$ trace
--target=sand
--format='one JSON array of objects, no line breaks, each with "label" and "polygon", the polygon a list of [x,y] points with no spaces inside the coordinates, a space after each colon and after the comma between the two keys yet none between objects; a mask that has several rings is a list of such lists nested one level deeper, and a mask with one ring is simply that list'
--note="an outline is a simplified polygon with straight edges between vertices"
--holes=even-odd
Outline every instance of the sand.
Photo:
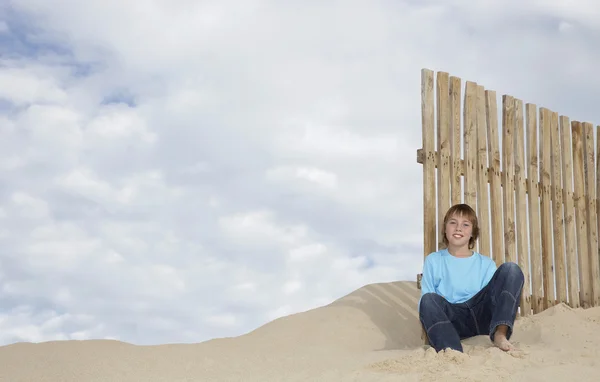
[{"label": "sand", "polygon": [[537,315],[518,319],[513,340],[520,351],[513,353],[506,353],[492,346],[486,335],[464,340],[465,353],[437,353],[422,343],[416,309],[419,293],[414,282],[395,282],[368,285],[326,306],[275,320],[247,334],[235,338],[217,339],[197,344],[169,344],[153,346],[137,346],[123,342],[102,340],[45,342],[36,344],[21,343],[0,347],[0,381],[18,382],[23,381],[91,381],[249,381],[376,381],[597,381],[600,368],[600,308],[572,309],[565,305],[559,305]]}]

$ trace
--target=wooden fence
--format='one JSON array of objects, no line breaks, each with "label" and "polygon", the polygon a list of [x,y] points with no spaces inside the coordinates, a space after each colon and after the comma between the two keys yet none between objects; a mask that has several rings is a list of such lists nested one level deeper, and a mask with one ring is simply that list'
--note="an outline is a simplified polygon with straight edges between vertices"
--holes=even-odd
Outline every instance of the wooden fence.
[{"label": "wooden fence", "polygon": [[471,80],[465,82],[463,103],[461,79],[444,72],[435,72],[422,68],[422,148],[417,151],[417,162],[423,165],[424,256],[442,248],[441,225],[445,213],[452,204],[466,203],[472,206],[478,214],[481,231],[476,250],[491,257],[498,264],[511,261],[519,264],[526,278],[520,305],[520,314],[524,316],[544,310],[558,303],[565,303],[574,308],[600,306],[600,282],[599,259],[600,204],[596,191],[600,186],[600,141],[594,145],[593,123],[572,121],[554,111],[528,103],[509,95],[502,95],[500,123],[496,93]]}]

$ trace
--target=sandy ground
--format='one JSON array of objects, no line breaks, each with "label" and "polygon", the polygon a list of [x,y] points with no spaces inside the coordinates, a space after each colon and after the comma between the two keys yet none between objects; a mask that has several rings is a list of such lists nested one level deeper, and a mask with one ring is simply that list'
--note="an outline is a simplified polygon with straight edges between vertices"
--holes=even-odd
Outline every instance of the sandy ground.
[{"label": "sandy ground", "polygon": [[437,353],[422,344],[416,308],[419,292],[412,281],[368,285],[324,307],[278,319],[240,337],[213,340],[197,344],[169,344],[154,346],[137,346],[121,342],[100,340],[48,342],[39,344],[21,343],[0,347],[0,381],[59,381],[63,382],[76,381],[170,381],[396,381],[597,381],[600,364],[600,308],[574,310],[562,304],[535,316],[518,319],[513,340],[520,351],[510,354],[493,347],[485,335],[464,341],[465,353]]}]

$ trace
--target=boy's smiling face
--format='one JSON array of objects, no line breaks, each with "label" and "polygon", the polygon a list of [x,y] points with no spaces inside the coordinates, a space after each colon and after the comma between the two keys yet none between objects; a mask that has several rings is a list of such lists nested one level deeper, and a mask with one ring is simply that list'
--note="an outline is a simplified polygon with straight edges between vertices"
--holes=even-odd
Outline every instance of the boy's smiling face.
[{"label": "boy's smiling face", "polygon": [[445,231],[448,242],[451,246],[456,247],[468,246],[470,238],[472,234],[473,224],[469,219],[464,216],[453,214],[448,220],[446,224]]}]

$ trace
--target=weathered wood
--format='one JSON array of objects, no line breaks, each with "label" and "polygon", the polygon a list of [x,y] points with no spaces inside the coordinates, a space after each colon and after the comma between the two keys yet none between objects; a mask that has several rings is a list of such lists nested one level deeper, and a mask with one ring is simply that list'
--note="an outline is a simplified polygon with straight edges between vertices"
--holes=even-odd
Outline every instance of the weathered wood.
[{"label": "weathered wood", "polygon": [[529,257],[528,248],[527,213],[526,178],[524,136],[524,118],[523,101],[519,99],[515,99],[515,111],[516,121],[514,135],[515,173],[515,192],[516,214],[517,252],[518,263],[524,275],[525,282],[523,286],[520,303],[521,315],[526,316],[531,315],[531,295]]},{"label": "weathered wood", "polygon": [[[600,126],[596,126],[596,133],[597,139],[596,138],[597,145],[596,156],[596,198],[600,197],[600,134],[599,136],[600,130]],[[600,235],[600,201],[596,200],[596,212],[597,230]],[[600,248],[598,248],[598,252],[597,257],[600,264]],[[600,295],[596,301],[596,305],[600,305]],[[600,279],[600,276],[597,277]]]},{"label": "weathered wood", "polygon": [[588,243],[589,269],[592,293],[591,302],[592,306],[598,306],[598,302],[600,298],[600,278],[598,258],[598,235],[597,226],[596,195],[595,170],[594,136],[593,138],[593,125],[587,121],[581,124],[584,130],[585,150],[585,163],[584,167],[586,204],[586,213],[588,233]]},{"label": "weathered wood", "polygon": [[465,160],[464,179],[464,202],[476,210],[476,194],[477,190],[476,185],[477,180],[476,165],[477,160],[476,119],[476,102],[477,84],[467,80],[466,85],[464,105],[463,148]]},{"label": "weathered wood", "polygon": [[531,301],[533,313],[540,313],[543,309],[543,277],[541,253],[541,235],[540,211],[539,190],[540,192],[538,165],[539,164],[538,145],[537,105],[528,103],[526,106],[526,128],[527,144],[528,174],[527,178],[528,190],[529,241],[530,245],[529,259],[531,264],[531,274],[532,296]]},{"label": "weathered wood", "polygon": [[[421,102],[422,124],[422,146],[425,151],[425,156],[423,166],[423,212],[424,234],[423,238],[424,242],[423,255],[425,257],[430,253],[436,250],[437,235],[436,231],[437,223],[436,225],[435,180],[436,155],[434,148],[435,127],[434,114],[434,82],[433,71],[424,68],[421,72]],[[428,338],[424,329],[422,327],[422,339],[427,346]]]},{"label": "weathered wood", "polygon": [[495,91],[486,90],[486,113],[488,153],[489,158],[488,181],[490,184],[490,204],[491,216],[495,218],[491,227],[492,243],[492,252],[490,257],[494,260],[498,267],[504,262],[503,219],[496,218],[502,215],[502,180],[503,174],[501,170],[500,149],[499,145],[497,101]]},{"label": "weathered wood", "polygon": [[477,171],[477,212],[480,228],[480,232],[478,242],[478,248],[479,252],[487,256],[491,256],[490,241],[490,220],[488,197],[488,163],[486,139],[486,134],[487,128],[486,121],[485,90],[483,86],[479,85],[477,87],[476,107],[477,121]]},{"label": "weathered wood", "polygon": [[502,130],[502,159],[504,174],[502,182],[505,187],[503,191],[504,241],[505,250],[504,257],[504,262],[516,262],[515,236],[514,199],[515,182],[514,178],[515,174],[514,163],[514,139],[515,118],[514,97],[507,95],[503,95]]},{"label": "weathered wood", "polygon": [[544,303],[544,310],[554,305],[555,299],[554,276],[553,262],[552,239],[551,188],[551,115],[550,109],[544,108],[539,108],[540,120],[540,147],[541,145],[540,168],[541,200],[541,226],[543,277]]},{"label": "weathered wood", "polygon": [[579,273],[580,301],[581,306],[585,308],[592,306],[592,292],[589,262],[589,256],[587,220],[586,211],[587,207],[585,195],[584,156],[584,147],[583,128],[581,122],[577,121],[571,121],[574,180],[574,193],[573,197],[575,210],[576,222],[576,231]]},{"label": "weathered wood", "polygon": [[573,193],[571,141],[570,126],[569,118],[561,115],[560,120],[562,155],[562,173],[567,175],[562,177],[562,185],[564,212],[565,242],[565,250],[567,274],[567,282],[569,306],[577,309],[580,305],[576,247]]},{"label": "weathered wood", "polygon": [[425,155],[423,166],[423,197],[424,249],[424,257],[436,250],[436,227],[435,178],[436,156],[434,148],[434,93],[433,88],[434,84],[433,71],[425,69],[423,69],[421,74],[422,88],[421,100],[422,118],[422,143]]},{"label": "weathered wood", "polygon": [[450,78],[450,114],[451,130],[451,168],[451,204],[453,205],[461,203],[462,199],[462,191],[461,178],[463,174],[464,165],[461,156],[461,83],[461,79],[452,75]]},{"label": "weathered wood", "polygon": [[551,112],[550,121],[551,155],[552,159],[551,168],[552,202],[553,234],[554,256],[554,269],[556,281],[556,301],[563,303],[568,303],[567,294],[567,283],[565,259],[565,248],[564,237],[565,227],[563,217],[562,173],[560,139],[558,117],[558,112]]},{"label": "weathered wood", "polygon": [[[450,115],[449,92],[449,77],[448,73],[438,71],[436,84],[437,94],[437,133],[438,159],[437,182],[438,222],[442,222],[446,212],[450,207],[450,172],[451,168],[450,155]],[[443,247],[442,237],[439,229],[435,231],[439,234],[437,245],[438,250]]]}]

